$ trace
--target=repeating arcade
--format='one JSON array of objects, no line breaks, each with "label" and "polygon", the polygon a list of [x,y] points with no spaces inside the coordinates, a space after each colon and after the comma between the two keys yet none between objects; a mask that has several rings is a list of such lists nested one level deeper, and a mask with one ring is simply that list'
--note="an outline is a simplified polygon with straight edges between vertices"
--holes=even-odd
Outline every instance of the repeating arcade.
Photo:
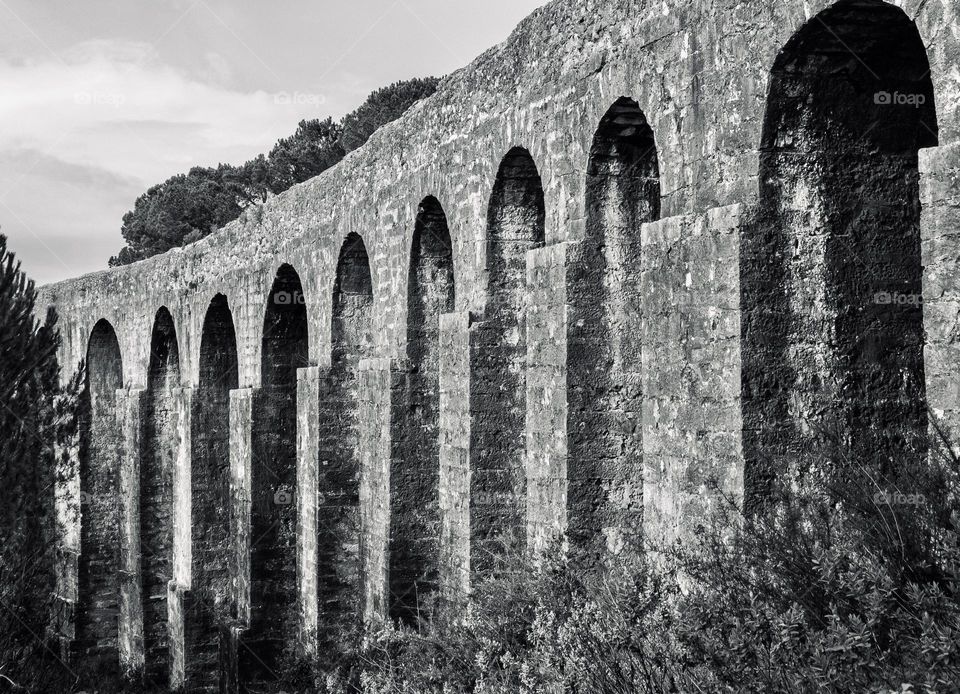
[{"label": "repeating arcade", "polygon": [[[551,139],[547,149],[509,133],[497,160],[482,163],[485,196],[480,203],[446,199],[436,176],[423,176],[421,193],[392,203],[385,215],[409,220],[402,238],[358,231],[352,221],[314,257],[281,249],[244,278],[250,296],[192,279],[136,321],[123,321],[105,298],[93,324],[61,307],[81,337],[88,372],[77,474],[80,511],[60,579],[60,597],[75,608],[64,638],[75,657],[187,691],[244,691],[268,685],[292,658],[334,659],[345,630],[396,620],[409,625],[460,610],[476,580],[502,569],[505,554],[541,552],[558,540],[584,551],[585,570],[603,570],[602,557],[647,550],[695,528],[719,489],[757,508],[769,502],[769,482],[809,456],[862,460],[909,483],[911,467],[923,464],[931,404],[948,419],[960,413],[943,366],[953,355],[951,340],[930,317],[949,293],[943,221],[960,208],[959,185],[937,146],[940,133],[931,65],[917,26],[903,10],[880,0],[840,0],[809,19],[779,51],[770,73],[756,162],[757,196],[733,205],[678,206],[681,189],[662,152],[679,146],[639,82],[634,93],[607,95],[584,132]],[[541,155],[572,141],[587,142],[584,160],[564,168]],[[132,351],[126,331],[149,322],[149,354]],[[580,176],[578,200],[570,201],[552,183],[560,176]],[[404,258],[401,271],[380,261],[387,252]],[[484,209],[482,222],[464,216],[468,206]]]}]

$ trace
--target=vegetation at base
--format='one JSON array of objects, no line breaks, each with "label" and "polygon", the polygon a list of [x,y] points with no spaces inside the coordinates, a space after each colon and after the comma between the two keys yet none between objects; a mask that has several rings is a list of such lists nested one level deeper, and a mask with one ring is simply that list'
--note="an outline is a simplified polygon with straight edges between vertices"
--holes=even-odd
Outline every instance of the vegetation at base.
[{"label": "vegetation at base", "polygon": [[180,174],[152,187],[137,199],[133,209],[124,215],[121,231],[127,245],[109,261],[110,266],[125,265],[201,239],[237,218],[246,207],[265,200],[315,176],[339,162],[347,153],[363,145],[378,128],[398,118],[415,102],[434,93],[439,80],[433,77],[401,81],[373,92],[359,108],[348,114],[338,123],[329,118],[301,121],[295,133],[278,141],[270,152],[237,166],[222,164],[216,167],[194,167],[186,174]]},{"label": "vegetation at base", "polygon": [[479,584],[471,607],[456,622],[424,619],[417,628],[390,626],[366,637],[359,646],[307,685],[286,690],[378,694],[623,694],[671,692],[948,692],[960,690],[960,466],[950,447],[942,445],[906,479],[900,470],[895,480],[855,461],[783,476],[773,491],[777,500],[756,513],[744,515],[739,501],[712,490],[721,503],[689,539],[668,547],[649,547],[642,557],[608,557],[607,569],[584,575],[576,552],[548,551],[542,566],[533,567],[522,557],[512,557],[513,569]]}]

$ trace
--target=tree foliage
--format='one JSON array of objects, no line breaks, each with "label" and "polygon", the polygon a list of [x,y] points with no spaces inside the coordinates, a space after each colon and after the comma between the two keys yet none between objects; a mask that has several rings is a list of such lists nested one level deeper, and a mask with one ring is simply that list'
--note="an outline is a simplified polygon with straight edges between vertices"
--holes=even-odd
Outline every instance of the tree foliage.
[{"label": "tree foliage", "polygon": [[57,545],[54,494],[55,483],[76,450],[82,370],[63,388],[56,353],[59,342],[55,312],[49,311],[42,325],[34,316],[36,295],[33,283],[26,278],[12,254],[7,251],[5,238],[0,234],[0,438],[4,442],[0,453],[0,679],[9,687],[12,683],[32,691],[45,691],[65,675],[65,667],[56,652],[58,646],[47,637],[54,615],[53,591]]},{"label": "tree foliage", "polygon": [[429,77],[398,82],[373,92],[359,108],[345,116],[343,120],[341,142],[347,153],[362,146],[379,127],[394,120],[404,113],[413,103],[434,93],[438,83],[437,78]]},{"label": "tree foliage", "polygon": [[122,232],[129,245],[110,264],[115,265],[136,261],[202,238],[237,217],[242,210],[239,186],[231,181],[230,167],[222,165],[216,169],[195,167],[186,175],[180,174],[152,187],[136,201],[134,209],[124,215]]},{"label": "tree foliage", "polygon": [[217,168],[197,167],[152,187],[137,199],[132,210],[124,215],[121,231],[127,245],[109,261],[111,266],[125,265],[198,240],[237,218],[247,206],[263,201],[319,174],[338,163],[348,152],[359,147],[380,127],[398,118],[416,101],[432,94],[439,80],[431,77],[398,82],[373,92],[361,106],[338,123],[330,118],[303,120],[291,136],[280,139],[268,154],[259,156],[239,166],[220,164]]}]

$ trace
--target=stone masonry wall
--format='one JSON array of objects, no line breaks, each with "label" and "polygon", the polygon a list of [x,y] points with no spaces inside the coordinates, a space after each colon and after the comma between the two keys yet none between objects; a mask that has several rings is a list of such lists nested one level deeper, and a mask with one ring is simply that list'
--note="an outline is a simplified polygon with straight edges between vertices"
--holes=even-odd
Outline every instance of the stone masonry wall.
[{"label": "stone masonry wall", "polygon": [[644,465],[642,491],[622,486],[620,494],[642,497],[647,535],[670,542],[681,538],[719,504],[719,495],[741,501],[743,486],[742,422],[740,408],[740,320],[738,260],[741,210],[740,206],[712,209],[707,214],[675,217],[643,225],[643,254],[644,356],[642,368]]},{"label": "stone masonry wall", "polygon": [[[960,416],[955,293],[960,117],[960,10],[953,0],[742,0],[555,0],[526,18],[507,40],[443,80],[439,88],[334,168],[263,203],[205,240],[142,262],[43,287],[38,301],[59,311],[64,375],[89,354],[94,410],[80,446],[77,476],[58,499],[64,530],[59,598],[75,617],[74,655],[98,654],[134,673],[156,659],[158,620],[146,601],[165,600],[171,684],[217,659],[216,679],[229,690],[270,678],[270,665],[286,652],[323,655],[335,625],[411,613],[388,592],[418,583],[411,566],[433,551],[441,603],[463,606],[473,583],[497,565],[496,548],[511,534],[517,547],[540,552],[555,538],[617,550],[642,541],[682,539],[706,514],[718,489],[740,496],[763,477],[767,460],[806,441],[803,428],[836,385],[849,395],[836,412],[860,443],[896,441],[901,421],[922,437],[921,404],[952,429]],[[419,218],[428,199],[442,213],[450,245],[444,268],[411,269]],[[150,374],[153,322],[162,306],[169,311],[180,370],[165,382],[172,401],[159,401]],[[212,391],[203,327],[213,306],[232,327],[235,375]],[[164,529],[160,508],[172,508],[172,560],[165,594],[141,543]],[[154,494],[153,440],[179,440],[170,498]],[[878,93],[912,89],[925,96],[925,108],[915,113],[886,109]],[[823,25],[866,52],[877,83],[841,54]],[[865,293],[922,290],[923,307],[878,306]],[[865,274],[840,251],[846,231],[861,233]],[[157,403],[182,412],[177,433],[157,416]],[[410,296],[439,298],[451,277],[457,291],[427,310]],[[240,644],[253,645],[268,668],[253,667]],[[409,566],[390,568],[426,532]],[[69,520],[70,489],[80,492],[78,520]],[[842,70],[846,80],[824,81],[817,69]],[[896,255],[877,240],[896,228]],[[848,110],[817,109],[819,103],[857,104]],[[195,610],[214,601],[206,627]],[[227,430],[202,423],[226,416]]]}]

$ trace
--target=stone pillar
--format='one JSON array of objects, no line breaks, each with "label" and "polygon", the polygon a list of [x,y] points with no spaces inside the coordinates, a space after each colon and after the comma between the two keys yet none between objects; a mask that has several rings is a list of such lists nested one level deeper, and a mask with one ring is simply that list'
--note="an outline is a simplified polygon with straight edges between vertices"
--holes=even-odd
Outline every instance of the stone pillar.
[{"label": "stone pillar", "polygon": [[78,576],[80,545],[81,494],[80,481],[79,436],[75,436],[56,463],[55,506],[56,539],[55,560],[55,592],[53,600],[53,613],[48,634],[59,646],[60,659],[66,661],[70,654],[70,645],[76,634],[75,609],[78,598]]},{"label": "stone pillar", "polygon": [[168,585],[167,601],[170,657],[170,688],[176,690],[182,688],[185,680],[185,595],[192,587],[192,494],[191,474],[192,470],[191,420],[193,392],[191,388],[179,388],[174,391],[174,407],[176,419],[177,451],[173,474],[173,514],[172,579]]},{"label": "stone pillar", "polygon": [[566,527],[567,467],[567,343],[566,268],[568,243],[560,243],[527,252],[527,268],[526,283],[528,290],[526,316],[527,342],[526,451],[527,499],[527,547],[534,555],[545,550],[552,540],[561,537]]},{"label": "stone pillar", "polygon": [[358,370],[358,420],[360,473],[361,561],[363,622],[371,626],[384,620],[387,614],[388,558],[390,524],[391,404],[391,380],[390,359],[361,359]]},{"label": "stone pillar", "polygon": [[453,615],[465,604],[470,588],[470,388],[470,317],[466,311],[440,315],[440,356],[439,371],[440,393],[440,423],[439,439],[440,461],[439,494],[441,534],[440,545],[440,596]]},{"label": "stone pillar", "polygon": [[321,382],[321,375],[319,367],[298,368],[297,415],[297,485],[295,494],[297,510],[297,581],[299,596],[299,642],[305,656],[310,657],[315,656],[317,652],[318,608],[317,567],[317,520],[319,449],[319,409]]},{"label": "stone pillar", "polygon": [[121,437],[119,478],[120,506],[120,553],[118,645],[121,670],[127,675],[132,677],[142,673],[144,666],[143,613],[141,589],[140,544],[140,518],[139,514],[140,494],[141,412],[144,389],[117,390],[117,414]]},{"label": "stone pillar", "polygon": [[711,209],[705,215],[676,217],[642,225],[642,277],[644,321],[644,352],[642,362],[644,469],[643,497],[645,538],[654,542],[668,542],[689,535],[719,503],[716,488],[741,500],[743,491],[742,414],[740,404],[741,380],[739,250],[740,205]]},{"label": "stone pillar", "polygon": [[956,451],[960,436],[960,317],[960,143],[921,150],[919,164],[921,180],[921,248],[923,269],[923,317],[926,340],[924,359],[927,402],[930,408],[933,444],[937,445],[942,433]]},{"label": "stone pillar", "polygon": [[227,692],[239,691],[238,655],[237,651],[243,632],[250,626],[250,564],[252,477],[252,425],[255,388],[231,389],[229,418],[230,430],[230,514],[231,560],[229,568],[232,607],[231,612],[232,621],[224,626],[221,640],[222,664],[225,680],[223,689]]}]

